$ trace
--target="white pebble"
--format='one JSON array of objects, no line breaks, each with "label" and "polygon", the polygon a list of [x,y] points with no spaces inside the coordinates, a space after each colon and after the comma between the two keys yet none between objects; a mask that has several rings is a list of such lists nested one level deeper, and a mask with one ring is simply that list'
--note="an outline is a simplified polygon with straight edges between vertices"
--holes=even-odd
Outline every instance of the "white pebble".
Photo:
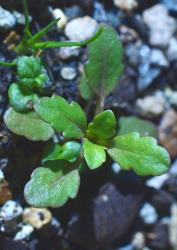
[{"label": "white pebble", "polygon": [[3,206],[0,211],[0,214],[5,221],[10,221],[17,218],[22,215],[23,211],[22,207],[17,202],[10,200],[6,202]]},{"label": "white pebble", "polygon": [[19,232],[17,232],[14,238],[15,241],[24,240],[29,239],[30,236],[34,230],[34,229],[31,225],[27,224],[26,225],[24,224]]},{"label": "white pebble", "polygon": [[150,179],[146,181],[146,186],[151,187],[158,190],[159,189],[163,186],[164,183],[168,180],[169,176],[169,175],[170,174],[166,173],[160,176],[155,176]]},{"label": "white pebble", "polygon": [[145,203],[140,212],[140,216],[145,224],[152,224],[156,223],[156,222],[158,218],[157,212],[156,211],[154,207],[149,203]]},{"label": "white pebble", "polygon": [[76,70],[74,68],[70,67],[63,67],[61,70],[61,75],[63,79],[68,80],[72,80],[76,78],[77,74]]},{"label": "white pebble", "polygon": [[96,31],[97,29],[97,22],[92,18],[88,16],[84,16],[86,17],[81,17],[74,19],[68,23],[67,24],[65,30],[65,34],[70,40],[77,41],[83,41],[88,39],[92,37]]},{"label": "white pebble", "polygon": [[137,1],[133,0],[114,0],[114,5],[119,8],[123,10],[127,10],[129,11],[137,7],[138,5]]},{"label": "white pebble", "polygon": [[12,13],[7,10],[3,9],[0,5],[0,28],[7,29],[13,28],[14,27],[16,23],[16,19],[15,18],[12,14]]},{"label": "white pebble", "polygon": [[55,9],[50,9],[51,15],[52,13],[53,18],[58,19],[56,18],[60,18],[60,19],[57,24],[58,29],[61,29],[65,27],[67,23],[67,17],[63,11],[61,9],[57,8]]}]

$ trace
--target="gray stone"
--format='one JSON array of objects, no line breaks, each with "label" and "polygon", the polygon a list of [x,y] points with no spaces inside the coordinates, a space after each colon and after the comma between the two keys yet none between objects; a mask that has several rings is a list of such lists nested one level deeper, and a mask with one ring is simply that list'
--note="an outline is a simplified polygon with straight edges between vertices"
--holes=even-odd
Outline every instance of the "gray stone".
[{"label": "gray stone", "polygon": [[59,56],[62,60],[66,60],[72,58],[72,57],[76,57],[78,56],[80,52],[80,48],[78,47],[74,47],[75,46],[71,47],[62,47],[59,51]]},{"label": "gray stone", "polygon": [[134,249],[139,250],[140,250],[144,249],[145,245],[145,237],[143,233],[141,232],[136,232],[134,236],[133,235],[132,244],[134,248]]},{"label": "gray stone", "polygon": [[177,26],[176,20],[172,17],[168,15],[168,10],[165,6],[161,4],[158,4],[148,9],[143,12],[143,20],[146,24],[150,30],[150,36],[149,40],[151,45],[158,46],[168,46],[169,42],[173,35],[176,30]]},{"label": "gray stone", "polygon": [[7,10],[3,9],[0,5],[0,28],[3,29],[10,29],[14,27],[16,23],[16,20],[12,13]]},{"label": "gray stone", "polygon": [[141,210],[140,211],[140,216],[145,224],[155,224],[158,218],[157,212],[156,211],[154,207],[149,203],[145,203]]},{"label": "gray stone", "polygon": [[177,107],[177,91],[172,90],[171,88],[167,87],[164,92],[164,94],[170,104],[176,107]]},{"label": "gray stone", "polygon": [[155,176],[151,178],[146,181],[146,186],[151,187],[158,190],[159,189],[163,186],[163,184],[169,179],[169,175],[170,174],[166,173],[160,176]]},{"label": "gray stone", "polygon": [[65,34],[70,40],[77,41],[83,41],[92,37],[96,31],[97,29],[97,22],[92,18],[88,16],[83,16],[85,17],[81,17],[74,19],[67,24],[65,30]]},{"label": "gray stone", "polygon": [[61,70],[61,75],[63,79],[68,80],[72,80],[76,78],[77,74],[76,70],[74,68],[70,67],[63,67]]},{"label": "gray stone", "polygon": [[170,62],[173,61],[177,60],[177,40],[176,38],[172,38],[171,40],[170,38],[169,46],[167,52],[167,56]]},{"label": "gray stone", "polygon": [[7,201],[3,206],[0,211],[0,213],[1,217],[5,220],[3,221],[10,221],[17,218],[22,215],[23,211],[22,207],[17,202],[10,200],[11,201]]},{"label": "gray stone", "polygon": [[177,1],[175,0],[161,0],[164,5],[170,10],[177,12]]},{"label": "gray stone", "polygon": [[150,57],[151,63],[157,66],[161,67],[165,67],[165,68],[169,66],[169,63],[164,54],[161,50],[157,49],[152,49],[151,51],[151,55]]}]

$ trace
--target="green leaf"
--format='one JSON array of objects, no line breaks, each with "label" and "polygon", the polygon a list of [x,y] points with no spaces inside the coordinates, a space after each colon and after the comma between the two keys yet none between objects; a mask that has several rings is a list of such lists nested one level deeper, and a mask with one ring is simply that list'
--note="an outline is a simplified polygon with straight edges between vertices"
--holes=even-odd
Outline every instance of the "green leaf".
[{"label": "green leaf", "polygon": [[70,105],[64,98],[57,96],[53,96],[51,97],[45,97],[41,98],[37,104],[35,105],[35,109],[42,119],[51,124],[52,127],[56,129],[57,132],[63,132],[64,137],[71,138],[75,138],[79,139],[83,137],[85,132],[87,123],[85,114],[83,110],[81,108],[76,102],[72,102]]},{"label": "green leaf", "polygon": [[38,95],[34,93],[30,94],[24,94],[21,90],[18,84],[14,83],[12,84],[11,84],[9,89],[8,91],[9,101],[12,106],[15,110],[20,112],[27,111],[33,109],[34,103],[39,99]]},{"label": "green leaf", "polygon": [[137,117],[132,116],[130,117],[121,117],[119,120],[119,128],[118,133],[119,135],[126,134],[134,132],[138,132],[140,135],[145,136],[151,136],[157,138],[158,136],[157,128],[156,128],[154,124],[148,121],[137,118]]},{"label": "green leaf", "polygon": [[16,112],[13,108],[9,108],[6,112],[4,116],[4,121],[7,127],[14,133],[18,135],[21,135],[31,140],[36,141],[46,141],[50,139],[53,136],[54,132],[51,126],[47,123],[41,120],[40,118],[35,112],[21,113]]},{"label": "green leaf", "polygon": [[86,139],[85,138],[83,144],[84,156],[89,168],[91,169],[95,169],[101,166],[106,160],[106,156],[105,149],[104,147],[93,143]]},{"label": "green leaf", "polygon": [[137,174],[141,176],[156,175],[160,175],[168,171],[170,163],[169,155],[167,151],[161,147],[157,145],[157,141],[151,137],[142,137],[137,133],[135,132],[130,134],[117,136],[113,141],[111,146],[108,152],[112,159],[116,162],[125,170],[130,170],[130,169],[134,170]]},{"label": "green leaf", "polygon": [[112,139],[116,134],[116,129],[115,131],[116,124],[116,120],[114,114],[111,110],[107,110],[95,116],[93,122],[92,122],[88,125],[87,134],[86,133],[87,138],[97,144],[99,144],[105,146],[107,145],[108,140]]},{"label": "green leaf", "polygon": [[110,92],[114,89],[118,82],[118,80],[121,74],[123,69],[122,60],[123,54],[122,45],[118,37],[117,33],[112,27],[108,26],[103,26],[103,31],[96,41],[90,44],[88,48],[88,57],[89,61],[85,66],[85,73],[87,78],[89,82],[89,85],[94,93],[100,96],[100,95],[105,97],[110,94]]},{"label": "green leaf", "polygon": [[16,62],[17,64],[17,68],[19,79],[20,77],[19,84],[20,86],[24,91],[33,92],[33,91],[42,92],[43,90],[44,89],[50,85],[50,81],[46,71],[43,66],[40,58],[37,58],[33,56],[27,57],[29,56],[22,56],[18,58]]},{"label": "green leaf", "polygon": [[59,207],[64,205],[69,198],[75,198],[79,189],[80,181],[78,170],[72,170],[71,166],[67,163],[63,161],[53,161],[55,162],[50,162],[45,165],[45,167],[40,167],[35,170],[32,174],[31,179],[27,184],[24,191],[25,198],[28,204],[35,207]]},{"label": "green leaf", "polygon": [[78,87],[80,94],[81,95],[83,99],[87,100],[92,99],[90,98],[94,95],[93,94],[88,84],[88,81],[85,75],[84,73],[80,80],[79,86]]},{"label": "green leaf", "polygon": [[47,161],[60,160],[65,160],[71,162],[72,162],[76,161],[80,153],[81,149],[81,144],[75,141],[70,141],[68,142],[67,142],[62,145],[56,144],[52,142],[49,142],[46,147],[44,153],[42,160],[42,163],[49,162]]}]

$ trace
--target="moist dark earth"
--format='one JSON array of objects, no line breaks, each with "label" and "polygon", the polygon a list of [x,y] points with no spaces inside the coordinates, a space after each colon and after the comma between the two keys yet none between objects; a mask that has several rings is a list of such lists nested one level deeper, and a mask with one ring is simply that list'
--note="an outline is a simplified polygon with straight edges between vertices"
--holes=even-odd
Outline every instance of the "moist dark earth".
[{"label": "moist dark earth", "polygon": [[[33,170],[40,165],[41,156],[45,143],[35,143],[13,134],[6,128],[3,119],[3,115],[9,104],[7,94],[9,84],[15,81],[15,71],[10,68],[0,67],[0,170],[4,177],[0,183],[0,213],[7,202],[13,201],[14,209],[10,223],[0,218],[0,250],[75,250],[95,249],[106,250],[164,250],[177,249],[177,112],[177,0],[120,1],[105,0],[101,1],[61,0],[62,1],[30,0],[29,5],[32,29],[34,33],[53,19],[52,13],[56,9],[61,9],[68,20],[61,29],[55,27],[46,35],[45,39],[52,40],[68,40],[65,31],[67,24],[78,17],[88,16],[99,24],[106,23],[112,26],[117,30],[124,47],[124,71],[118,86],[106,100],[105,108],[114,110],[117,119],[121,116],[136,116],[152,122],[157,127],[159,143],[169,151],[172,159],[172,166],[168,174],[158,177],[141,178],[131,172],[121,171],[117,165],[109,161],[99,170],[84,173],[81,179],[81,185],[79,193],[75,200],[70,200],[63,208],[43,210],[37,214],[39,219],[27,229],[20,238],[18,233],[25,229],[24,210],[30,206],[25,202],[23,195],[23,189]],[[71,53],[64,58],[61,49],[50,49],[45,51],[44,60],[53,82],[52,93],[63,96],[69,101],[76,100],[84,108],[88,104],[79,96],[78,85],[84,64],[87,59],[87,48],[78,48],[77,53]],[[16,41],[5,44],[6,37],[14,30],[19,37],[23,36],[24,25],[17,20],[9,28],[2,24],[0,19],[0,60],[10,61],[14,59],[16,55],[11,49]],[[9,0],[0,0],[0,6],[13,16],[15,11],[23,13],[21,1]],[[61,73],[64,67],[69,67],[74,75],[67,76]],[[90,106],[88,116],[91,117],[95,106],[94,101]],[[11,18],[7,16],[7,23]],[[50,211],[49,219],[46,215]],[[19,211],[19,216],[14,215]]]}]

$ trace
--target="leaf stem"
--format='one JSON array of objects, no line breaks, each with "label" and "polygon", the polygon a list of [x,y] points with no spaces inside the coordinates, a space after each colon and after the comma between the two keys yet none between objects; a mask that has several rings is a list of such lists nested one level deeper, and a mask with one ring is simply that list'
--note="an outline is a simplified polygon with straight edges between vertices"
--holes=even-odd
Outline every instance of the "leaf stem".
[{"label": "leaf stem", "polygon": [[11,62],[6,62],[0,61],[0,66],[8,67],[12,67],[16,66],[16,65],[15,61]]},{"label": "leaf stem", "polygon": [[96,115],[102,112],[103,112],[104,108],[105,97],[100,95],[97,96],[96,104],[96,108],[95,113]]}]

